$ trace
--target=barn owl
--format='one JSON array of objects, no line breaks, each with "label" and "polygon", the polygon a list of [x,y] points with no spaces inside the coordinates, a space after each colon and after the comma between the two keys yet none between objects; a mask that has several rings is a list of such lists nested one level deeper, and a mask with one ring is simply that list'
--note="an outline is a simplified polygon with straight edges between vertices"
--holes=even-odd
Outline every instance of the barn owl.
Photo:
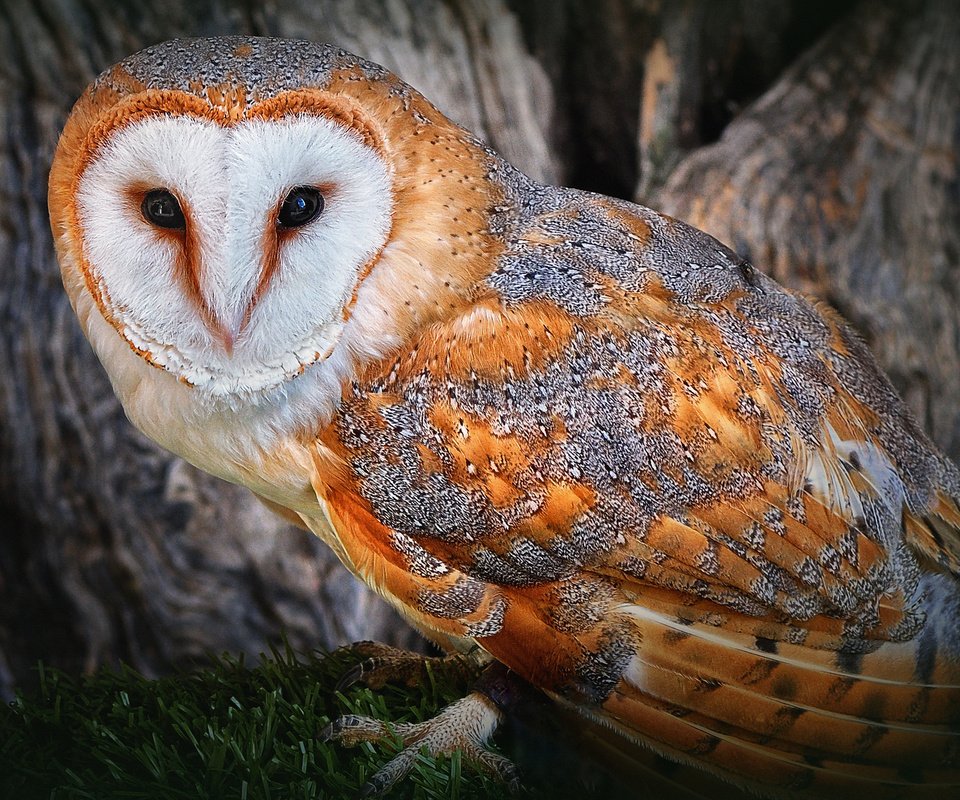
[{"label": "barn owl", "polygon": [[[489,766],[484,744],[502,717],[496,681],[522,680],[639,750],[648,749],[765,796],[941,796],[960,785],[960,522],[958,470],[928,440],[856,334],[830,309],[785,290],[708,235],[639,205],[531,181],[387,70],[328,45],[260,38],[177,40],[145,49],[104,72],[79,99],[62,133],[50,177],[49,209],[63,281],[77,316],[132,424],[200,469],[249,488],[273,509],[321,537],[352,573],[389,601],[415,627],[450,652],[474,652],[497,676],[429,722],[403,732],[412,746],[378,779],[380,789],[403,773],[416,747],[461,747]],[[382,724],[350,717],[329,732],[346,741],[382,734]]]}]

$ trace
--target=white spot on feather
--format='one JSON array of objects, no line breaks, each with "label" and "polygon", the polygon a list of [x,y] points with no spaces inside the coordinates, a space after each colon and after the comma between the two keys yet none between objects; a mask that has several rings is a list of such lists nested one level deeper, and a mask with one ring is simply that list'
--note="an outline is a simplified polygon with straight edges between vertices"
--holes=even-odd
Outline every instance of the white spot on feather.
[{"label": "white spot on feather", "polygon": [[899,518],[905,501],[905,490],[896,468],[885,453],[868,440],[843,440],[828,421],[822,429],[821,449],[804,448],[801,486],[807,486],[810,493],[827,507],[850,520],[864,517],[863,499],[854,485],[845,462],[872,488],[872,493],[882,501],[895,517]]}]

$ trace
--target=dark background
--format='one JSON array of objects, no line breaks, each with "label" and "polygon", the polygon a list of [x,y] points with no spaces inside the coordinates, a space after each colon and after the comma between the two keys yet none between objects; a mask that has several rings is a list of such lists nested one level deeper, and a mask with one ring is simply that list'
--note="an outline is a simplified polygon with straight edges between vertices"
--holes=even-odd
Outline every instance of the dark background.
[{"label": "dark background", "polygon": [[211,652],[258,653],[285,634],[296,648],[329,647],[362,637],[415,645],[418,638],[339,566],[318,540],[275,519],[244,491],[205,475],[154,447],[127,423],[62,294],[46,216],[46,177],[59,130],[75,98],[97,73],[134,50],[174,36],[248,33],[330,41],[389,67],[533,177],[637,200],[704,227],[782,282],[827,299],[858,327],[934,438],[955,458],[960,454],[960,305],[960,185],[957,160],[960,120],[960,4],[947,0],[892,0],[860,3],[787,0],[397,0],[253,2],[0,0],[0,596],[0,695],[29,682],[37,659],[77,672],[122,659],[151,676],[193,663]]}]

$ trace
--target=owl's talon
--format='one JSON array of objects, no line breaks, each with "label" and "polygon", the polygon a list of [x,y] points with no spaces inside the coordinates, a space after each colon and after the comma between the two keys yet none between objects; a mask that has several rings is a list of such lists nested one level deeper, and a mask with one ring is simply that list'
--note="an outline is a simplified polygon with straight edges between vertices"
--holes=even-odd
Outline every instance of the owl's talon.
[{"label": "owl's talon", "polygon": [[390,731],[385,723],[374,718],[358,715],[343,715],[326,726],[320,733],[318,737],[322,743],[337,740],[347,746],[353,746],[365,741],[377,741],[390,735]]},{"label": "owl's talon", "polygon": [[362,641],[339,648],[337,653],[363,658],[342,675],[336,685],[334,690],[342,692],[359,682],[372,689],[379,689],[389,682],[412,686],[416,686],[426,671],[425,663],[430,657],[371,641]]},{"label": "owl's talon", "polygon": [[415,765],[420,753],[425,750],[431,756],[448,756],[459,749],[467,761],[504,782],[512,792],[520,786],[516,768],[508,759],[487,749],[486,745],[502,719],[502,712],[488,696],[479,692],[473,692],[445,708],[435,717],[420,723],[387,723],[373,718],[356,715],[344,715],[327,726],[320,734],[321,741],[337,740],[346,746],[353,746],[362,742],[380,742],[396,735],[402,741],[403,749],[375,773],[361,790],[361,797],[379,797],[410,772]]},{"label": "owl's talon", "polygon": [[400,683],[409,686],[417,686],[425,670],[425,657],[414,653],[404,653],[398,650],[395,655],[385,656],[375,656],[364,659],[342,675],[335,687],[337,691],[344,691],[359,682],[373,689],[379,689],[389,682]]},{"label": "owl's talon", "polygon": [[365,641],[343,647],[338,651],[365,658],[344,673],[335,686],[336,691],[344,691],[359,682],[372,689],[379,689],[389,682],[413,687],[421,684],[427,677],[429,670],[458,671],[465,679],[473,675],[479,662],[469,656],[457,654],[440,657],[432,657],[373,642]]}]

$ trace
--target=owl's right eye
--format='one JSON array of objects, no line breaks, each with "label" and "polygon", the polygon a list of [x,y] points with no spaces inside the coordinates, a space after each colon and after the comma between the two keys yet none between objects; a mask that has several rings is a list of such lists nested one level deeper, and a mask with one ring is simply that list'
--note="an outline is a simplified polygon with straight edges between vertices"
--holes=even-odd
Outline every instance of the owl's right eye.
[{"label": "owl's right eye", "polygon": [[164,189],[155,189],[146,193],[141,205],[141,211],[144,218],[152,224],[162,228],[183,230],[186,226],[184,214],[176,197],[170,192]]}]

